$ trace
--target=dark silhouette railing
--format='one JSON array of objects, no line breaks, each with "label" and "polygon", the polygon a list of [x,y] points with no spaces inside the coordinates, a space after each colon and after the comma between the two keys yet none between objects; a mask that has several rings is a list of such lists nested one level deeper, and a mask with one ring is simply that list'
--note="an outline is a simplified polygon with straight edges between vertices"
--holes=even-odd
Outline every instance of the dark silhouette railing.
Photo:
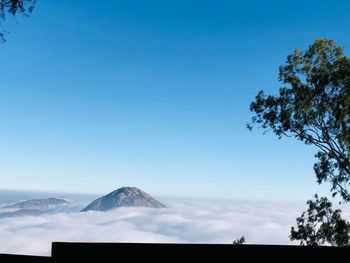
[{"label": "dark silhouette railing", "polygon": [[191,262],[212,263],[223,262],[304,262],[307,260],[321,262],[341,260],[346,260],[350,253],[350,248],[330,247],[281,246],[277,245],[236,245],[202,244],[168,244],[130,243],[74,243],[54,242],[52,245],[52,257],[41,257],[18,255],[12,255],[0,254],[0,262],[46,263],[81,262],[141,262],[178,262],[182,263]]}]

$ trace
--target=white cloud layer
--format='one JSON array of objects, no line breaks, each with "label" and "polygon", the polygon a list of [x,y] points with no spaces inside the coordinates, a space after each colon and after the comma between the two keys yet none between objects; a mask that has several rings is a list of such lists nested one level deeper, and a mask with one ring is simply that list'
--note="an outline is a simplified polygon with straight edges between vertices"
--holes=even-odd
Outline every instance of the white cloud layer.
[{"label": "white cloud layer", "polygon": [[305,205],[293,205],[286,203],[262,203],[194,200],[190,201],[158,199],[169,207],[165,209],[133,208],[120,208],[107,212],[101,212],[91,211],[83,213],[71,207],[64,211],[35,216],[9,217],[0,219],[0,253],[24,254],[33,255],[51,255],[51,242],[56,241],[112,242],[143,242],[198,243],[217,243],[230,244],[235,239],[244,235],[247,243],[264,244],[290,244],[288,236],[291,226],[295,224],[295,218],[305,209]]}]

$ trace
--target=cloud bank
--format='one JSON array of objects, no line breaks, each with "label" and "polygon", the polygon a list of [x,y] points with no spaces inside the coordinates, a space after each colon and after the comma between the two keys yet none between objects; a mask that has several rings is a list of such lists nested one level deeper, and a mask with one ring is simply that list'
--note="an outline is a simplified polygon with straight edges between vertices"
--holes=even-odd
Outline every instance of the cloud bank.
[{"label": "cloud bank", "polygon": [[230,244],[234,240],[244,235],[248,243],[263,244],[291,244],[288,237],[291,226],[295,224],[295,218],[300,215],[305,206],[287,204],[242,202],[214,201],[195,200],[189,201],[160,199],[169,208],[161,209],[139,208],[120,208],[106,212],[91,211],[83,213],[79,212],[78,207],[67,207],[66,211],[62,210],[57,212],[35,216],[10,217],[0,218],[0,253],[36,255],[51,255],[51,242],[55,241],[88,242],[124,242],[201,243]]}]

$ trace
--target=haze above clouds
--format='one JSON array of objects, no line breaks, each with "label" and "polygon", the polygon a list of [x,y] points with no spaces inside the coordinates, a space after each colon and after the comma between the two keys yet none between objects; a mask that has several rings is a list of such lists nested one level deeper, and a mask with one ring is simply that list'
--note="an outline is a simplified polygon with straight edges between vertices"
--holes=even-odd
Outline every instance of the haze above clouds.
[{"label": "haze above clouds", "polygon": [[288,237],[291,226],[295,224],[295,218],[305,209],[305,205],[285,203],[272,203],[194,200],[166,199],[158,199],[168,205],[167,209],[129,208],[120,208],[106,212],[89,211],[84,213],[78,212],[80,207],[75,204],[57,212],[36,216],[10,217],[0,219],[0,253],[24,254],[33,255],[51,255],[51,242],[57,241],[117,242],[139,242],[202,243],[215,243],[230,244],[234,240],[244,235],[248,243],[263,244],[291,244]]}]

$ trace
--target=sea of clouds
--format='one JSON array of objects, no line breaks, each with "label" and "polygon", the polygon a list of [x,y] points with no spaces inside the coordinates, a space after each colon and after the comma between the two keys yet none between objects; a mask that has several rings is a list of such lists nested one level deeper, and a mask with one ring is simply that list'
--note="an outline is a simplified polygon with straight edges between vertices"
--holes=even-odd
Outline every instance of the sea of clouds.
[{"label": "sea of clouds", "polygon": [[75,204],[42,215],[0,218],[0,253],[36,255],[51,255],[51,242],[56,241],[76,242],[80,241],[89,242],[127,242],[196,243],[229,244],[234,240],[244,235],[248,244],[291,244],[288,238],[291,226],[295,224],[295,219],[307,207],[303,204],[262,202],[207,200],[186,200],[166,198],[157,198],[169,208],[155,209],[134,207],[130,208],[124,207],[105,212],[92,211],[86,212],[78,212],[84,205]]}]

